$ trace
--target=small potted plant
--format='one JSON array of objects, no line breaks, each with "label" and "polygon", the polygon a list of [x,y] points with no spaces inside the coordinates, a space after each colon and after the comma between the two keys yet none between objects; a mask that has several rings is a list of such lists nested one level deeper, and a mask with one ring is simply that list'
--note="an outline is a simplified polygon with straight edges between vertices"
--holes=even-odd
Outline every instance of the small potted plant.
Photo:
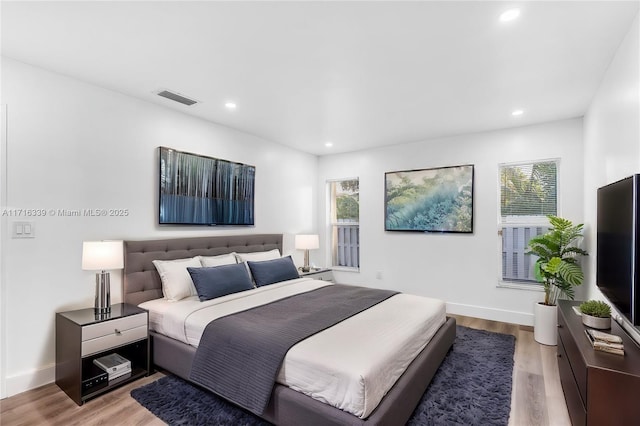
[{"label": "small potted plant", "polygon": [[611,328],[611,310],[609,305],[604,302],[596,300],[589,300],[581,304],[579,308],[582,315],[582,321],[586,326],[597,329],[607,329]]}]

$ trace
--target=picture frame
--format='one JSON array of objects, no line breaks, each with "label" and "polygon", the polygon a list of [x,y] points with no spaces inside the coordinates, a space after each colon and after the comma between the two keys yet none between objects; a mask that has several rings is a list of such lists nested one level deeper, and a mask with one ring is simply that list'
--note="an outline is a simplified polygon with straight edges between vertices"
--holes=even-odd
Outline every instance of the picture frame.
[{"label": "picture frame", "polygon": [[385,231],[398,231],[444,233],[473,233],[473,205],[474,165],[461,165],[444,167],[387,172],[385,174]]},{"label": "picture frame", "polygon": [[159,196],[158,221],[159,225],[239,226],[253,226],[255,215],[255,166],[183,151],[161,146],[159,150],[159,165],[158,182]]}]

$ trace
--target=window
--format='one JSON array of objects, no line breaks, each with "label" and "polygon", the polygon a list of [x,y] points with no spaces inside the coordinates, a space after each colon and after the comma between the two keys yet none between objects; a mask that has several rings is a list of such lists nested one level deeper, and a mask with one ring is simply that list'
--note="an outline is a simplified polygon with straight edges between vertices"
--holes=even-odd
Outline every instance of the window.
[{"label": "window", "polygon": [[359,268],[359,179],[353,179],[333,181],[328,183],[330,200],[330,227],[332,258],[332,266],[336,267]]},{"label": "window", "polygon": [[500,208],[499,233],[501,237],[502,271],[502,281],[515,282],[526,284],[536,283],[533,265],[537,259],[533,256],[525,254],[528,243],[531,238],[546,232],[548,228],[548,222],[547,215],[557,215],[558,193],[558,160],[545,160],[545,161],[511,164],[504,164],[499,166],[500,186]]}]

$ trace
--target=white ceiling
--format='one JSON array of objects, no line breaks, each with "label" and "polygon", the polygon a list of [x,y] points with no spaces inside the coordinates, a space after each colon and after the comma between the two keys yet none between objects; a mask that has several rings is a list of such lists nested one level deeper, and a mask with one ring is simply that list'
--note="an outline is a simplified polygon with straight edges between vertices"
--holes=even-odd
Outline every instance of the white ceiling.
[{"label": "white ceiling", "polygon": [[[639,1],[519,2],[185,2],[1,2],[2,55],[26,62],[275,141],[311,153],[320,155],[423,140],[448,135],[511,127],[580,116],[584,114],[613,56],[639,9]],[[170,89],[203,102],[189,108],[154,95],[158,89]],[[499,14],[514,6],[521,9],[520,19],[507,23],[498,22]],[[236,111],[228,111],[223,105],[230,100],[238,104]],[[526,112],[518,118],[510,115],[518,107]],[[334,142],[332,149],[324,146],[326,141]]]}]

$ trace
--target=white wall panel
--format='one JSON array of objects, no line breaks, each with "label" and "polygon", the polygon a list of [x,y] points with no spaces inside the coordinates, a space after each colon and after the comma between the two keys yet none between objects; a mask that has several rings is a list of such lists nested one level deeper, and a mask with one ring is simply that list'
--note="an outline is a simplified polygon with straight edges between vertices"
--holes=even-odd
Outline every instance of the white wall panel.
[{"label": "white wall panel", "polygon": [[[54,312],[93,306],[94,273],[81,270],[81,253],[83,240],[118,239],[144,239],[246,233],[285,233],[285,251],[292,253],[301,263],[302,255],[293,249],[292,234],[315,231],[317,158],[263,139],[5,58],[2,63],[2,102],[8,105],[7,164],[7,208],[44,209],[48,214],[43,217],[12,217],[7,221],[26,220],[35,222],[35,239],[7,239],[2,253],[4,257],[6,338],[5,374],[9,395],[42,384],[43,377],[51,381],[51,369],[54,363]],[[167,146],[186,151],[256,165],[256,219],[254,227],[203,227],[159,226],[157,217],[158,191],[158,146]],[[60,210],[129,209],[126,217],[61,216]],[[112,302],[121,301],[121,274],[112,273]]]},{"label": "white wall panel", "polygon": [[585,221],[590,225],[586,233],[588,246],[594,255],[585,260],[586,283],[588,287],[590,298],[603,298],[596,286],[596,264],[595,260],[597,211],[597,188],[640,172],[640,29],[639,22],[640,16],[636,16],[633,24],[617,51],[584,118],[585,167],[584,172],[585,192],[584,201]]}]

